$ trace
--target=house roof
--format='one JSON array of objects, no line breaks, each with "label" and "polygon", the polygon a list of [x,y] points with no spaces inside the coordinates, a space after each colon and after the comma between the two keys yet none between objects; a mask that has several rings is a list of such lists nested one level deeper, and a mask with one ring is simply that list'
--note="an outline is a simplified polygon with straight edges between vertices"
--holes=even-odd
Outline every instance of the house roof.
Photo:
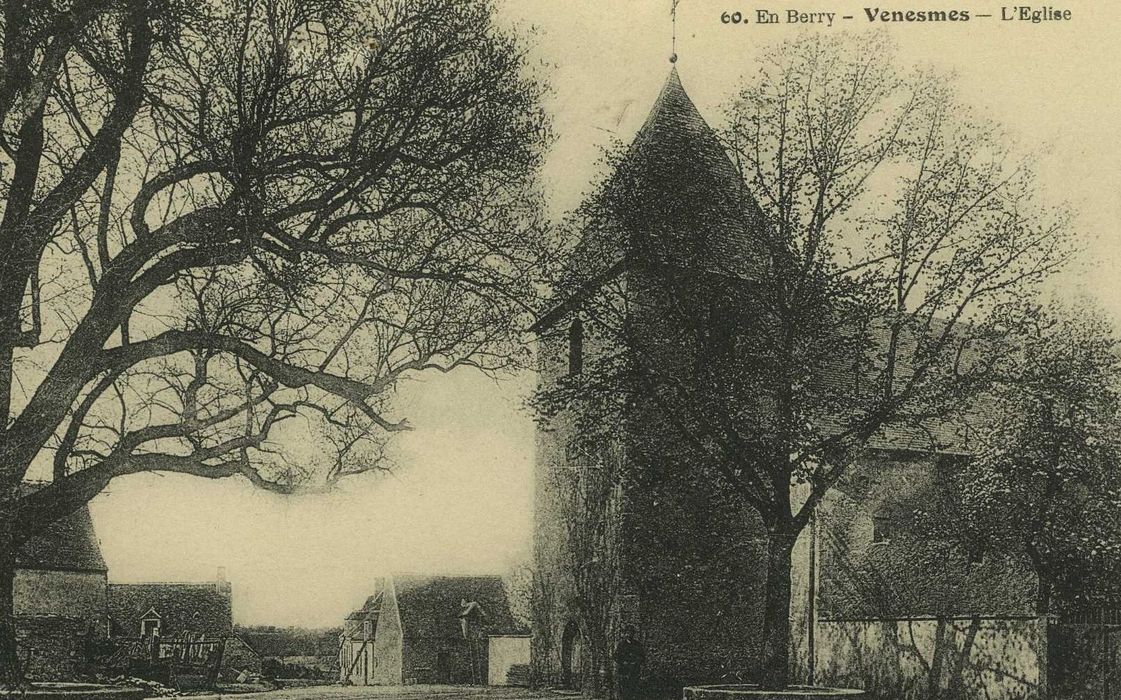
[{"label": "house roof", "polygon": [[211,637],[224,637],[232,632],[232,607],[228,583],[113,583],[108,586],[109,613],[114,635],[128,637],[139,636],[140,622],[153,611],[161,618],[161,636],[166,637],[182,634],[201,634]]},{"label": "house roof", "polygon": [[407,637],[447,638],[462,636],[460,619],[464,614],[481,617],[489,634],[503,634],[524,632],[512,615],[502,578],[498,576],[395,576],[394,583],[403,633]]},{"label": "house roof", "polygon": [[83,506],[72,513],[52,523],[42,532],[29,538],[20,549],[16,557],[16,568],[98,572],[107,572],[107,567],[102,555],[88,507]]},{"label": "house roof", "polygon": [[352,612],[347,616],[346,620],[350,621],[361,620],[371,620],[376,621],[380,613],[382,598],[382,592],[369,596],[362,607]]},{"label": "house roof", "polygon": [[[894,460],[887,462],[856,465],[842,480],[819,509],[820,612],[825,618],[871,620],[926,616],[1012,616],[1033,614],[1037,580],[1023,556],[1011,550],[982,561],[970,561],[967,551],[948,542],[933,540],[915,513],[920,511],[953,518],[959,515],[960,493],[955,485],[956,468],[952,461]],[[889,536],[872,546],[868,519],[886,518],[892,527]]]},{"label": "house roof", "polygon": [[336,628],[322,629],[280,628],[261,626],[237,628],[237,636],[263,658],[282,658],[298,656],[309,657],[329,656],[337,651],[340,630]]},{"label": "house roof", "polygon": [[[978,426],[992,409],[993,397],[986,392],[971,394],[968,387],[963,387],[962,393],[953,395],[953,406],[929,406],[912,420],[905,420],[902,411],[873,434],[866,443],[868,449],[965,456],[973,450]],[[934,319],[924,335],[911,326],[904,326],[898,338],[895,377],[896,389],[911,380],[917,370],[916,362],[931,363],[925,370],[930,375],[941,375],[947,387],[951,385],[950,374],[957,372],[963,377],[975,372],[983,376],[987,374],[995,351],[979,330],[961,320],[948,329],[945,321]],[[865,401],[872,405],[879,401],[880,382],[891,335],[886,323],[881,321],[868,328],[869,337],[858,349],[867,355],[866,362],[856,363],[838,354],[831,363],[817,368],[813,381],[818,385],[815,391],[835,404],[833,412],[824,411],[814,414],[815,427],[824,435],[837,434],[851,427],[851,421],[858,417],[855,407]],[[918,345],[940,337],[946,332],[947,351],[932,357],[916,361],[921,355]],[[938,397],[925,397],[937,405]]]},{"label": "house roof", "polygon": [[650,264],[670,264],[739,277],[750,277],[759,269],[760,261],[752,253],[758,246],[753,243],[763,225],[762,214],[716,135],[686,93],[675,67],[668,77],[645,122],[600,193],[586,203],[582,210],[587,214],[584,231],[572,255],[568,275],[568,285],[580,285],[604,273],[622,259]]},{"label": "house roof", "polygon": [[234,650],[235,646],[240,646],[239,651],[243,650],[248,653],[253,657],[260,659],[262,654],[245,639],[243,634],[233,634],[226,638],[226,649],[225,653],[228,655]]}]

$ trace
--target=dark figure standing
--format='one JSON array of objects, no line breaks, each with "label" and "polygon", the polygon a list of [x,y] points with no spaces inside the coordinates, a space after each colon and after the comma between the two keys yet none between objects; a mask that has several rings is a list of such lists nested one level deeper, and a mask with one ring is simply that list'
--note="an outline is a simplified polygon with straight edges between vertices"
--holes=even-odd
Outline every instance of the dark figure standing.
[{"label": "dark figure standing", "polygon": [[641,700],[640,685],[641,672],[645,657],[644,648],[637,638],[637,629],[632,625],[627,625],[623,630],[622,638],[616,646],[614,655],[620,696],[620,700]]}]

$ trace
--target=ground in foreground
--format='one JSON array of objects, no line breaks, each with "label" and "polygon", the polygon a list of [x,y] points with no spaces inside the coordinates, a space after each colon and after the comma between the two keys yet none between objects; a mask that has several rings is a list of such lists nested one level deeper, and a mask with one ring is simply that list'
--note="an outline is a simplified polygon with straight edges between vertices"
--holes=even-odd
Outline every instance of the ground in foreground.
[{"label": "ground in foreground", "polygon": [[192,696],[190,700],[254,700],[355,700],[363,698],[373,698],[379,700],[417,700],[427,698],[438,698],[442,700],[533,700],[539,698],[557,698],[554,694],[533,691],[521,688],[505,688],[458,686],[426,686],[414,685],[397,687],[381,686],[321,686],[287,689],[258,693]]}]

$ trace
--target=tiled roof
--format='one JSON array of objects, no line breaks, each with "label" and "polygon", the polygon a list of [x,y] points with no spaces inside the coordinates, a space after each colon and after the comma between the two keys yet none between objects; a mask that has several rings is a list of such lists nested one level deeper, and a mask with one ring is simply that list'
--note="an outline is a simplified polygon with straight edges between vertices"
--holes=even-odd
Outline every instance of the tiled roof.
[{"label": "tiled roof", "polygon": [[396,576],[394,580],[403,633],[407,637],[445,638],[462,636],[460,617],[468,603],[476,603],[488,634],[506,634],[523,632],[511,613],[502,579],[498,576],[456,576],[440,577]]},{"label": "tiled roof", "polygon": [[[826,619],[897,619],[912,616],[1010,616],[1034,614],[1036,579],[1023,555],[1011,550],[973,562],[962,545],[934,538],[914,515],[923,512],[951,520],[960,516],[955,460],[916,459],[912,461],[891,459],[882,461],[871,460],[854,465],[819,509],[820,612]],[[873,544],[873,518],[886,517],[891,527],[889,536]]]},{"label": "tiled roof", "polygon": [[19,568],[34,569],[106,572],[107,567],[102,555],[89,511],[85,505],[77,511],[49,525],[43,532],[28,539],[18,552],[16,562]]},{"label": "tiled roof", "polygon": [[583,283],[599,275],[624,258],[645,264],[669,264],[738,277],[750,277],[759,267],[757,236],[763,225],[762,214],[719,141],[685,91],[675,68],[670,74],[645,123],[606,184],[602,193],[584,207],[589,214],[584,233],[574,252],[569,268],[570,282]]},{"label": "tiled roof", "polygon": [[[966,455],[972,450],[978,424],[991,409],[992,397],[983,392],[973,394],[966,392],[956,399],[952,408],[914,421],[895,419],[883,425],[865,444],[869,449]],[[884,358],[889,342],[889,331],[884,323],[876,323],[869,331],[870,335],[863,349],[869,356],[869,366],[865,366],[858,375],[851,363],[834,362],[831,366],[817,368],[814,380],[821,395],[831,395],[840,404],[856,404],[866,400],[875,405],[879,385],[874,383],[885,364]],[[980,348],[983,342],[968,324],[960,321],[950,332],[950,348],[930,371],[951,370],[954,364],[950,359],[956,352],[956,370],[967,373],[974,371],[986,358]],[[895,377],[897,387],[912,378],[915,368],[912,363],[916,352],[915,331],[905,328],[900,336]],[[856,414],[846,406],[838,413],[816,413],[813,426],[823,435],[835,434],[849,427]],[[936,322],[928,332],[930,338],[947,331],[943,322]]]},{"label": "tiled roof", "polygon": [[141,618],[153,608],[161,618],[160,632],[163,638],[183,634],[202,634],[208,637],[224,637],[232,632],[232,608],[228,583],[118,583],[109,585],[108,592],[110,617],[114,636],[138,637]]},{"label": "tiled roof", "polygon": [[363,607],[349,614],[346,619],[349,621],[368,620],[376,621],[380,613],[382,594],[379,593],[374,595],[369,596],[365,602]]},{"label": "tiled roof", "polygon": [[[601,192],[581,208],[583,233],[573,252],[556,301],[538,320],[533,329],[539,332],[552,325],[567,310],[631,264],[666,265],[674,269],[696,270],[742,279],[754,279],[766,265],[760,252],[765,224],[763,214],[719,140],[687,94],[674,67],[645,122]],[[871,449],[968,453],[971,432],[966,422],[978,412],[976,408],[967,415],[912,424],[896,421],[883,427],[867,443]],[[854,382],[853,370],[837,365],[819,369],[813,380],[844,398]],[[843,430],[853,415],[849,412],[814,416],[814,428],[827,435]],[[874,330],[870,349],[881,354],[886,344],[883,328]],[[860,380],[869,381],[867,369]]]},{"label": "tiled roof", "polygon": [[280,658],[298,656],[319,657],[331,655],[337,651],[338,637],[341,631],[337,628],[321,629],[284,628],[256,626],[237,629],[237,635],[262,658]]}]

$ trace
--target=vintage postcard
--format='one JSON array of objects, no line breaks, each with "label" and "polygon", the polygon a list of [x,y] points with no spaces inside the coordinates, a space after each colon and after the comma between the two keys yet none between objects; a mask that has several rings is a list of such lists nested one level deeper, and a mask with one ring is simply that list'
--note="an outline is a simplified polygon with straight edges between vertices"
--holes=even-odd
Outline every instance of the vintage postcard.
[{"label": "vintage postcard", "polygon": [[1121,698],[1121,130],[1121,15],[1106,1],[1011,6],[982,0],[880,4],[832,0],[31,0],[0,6],[0,696],[34,698],[442,698],[1096,700]]}]

